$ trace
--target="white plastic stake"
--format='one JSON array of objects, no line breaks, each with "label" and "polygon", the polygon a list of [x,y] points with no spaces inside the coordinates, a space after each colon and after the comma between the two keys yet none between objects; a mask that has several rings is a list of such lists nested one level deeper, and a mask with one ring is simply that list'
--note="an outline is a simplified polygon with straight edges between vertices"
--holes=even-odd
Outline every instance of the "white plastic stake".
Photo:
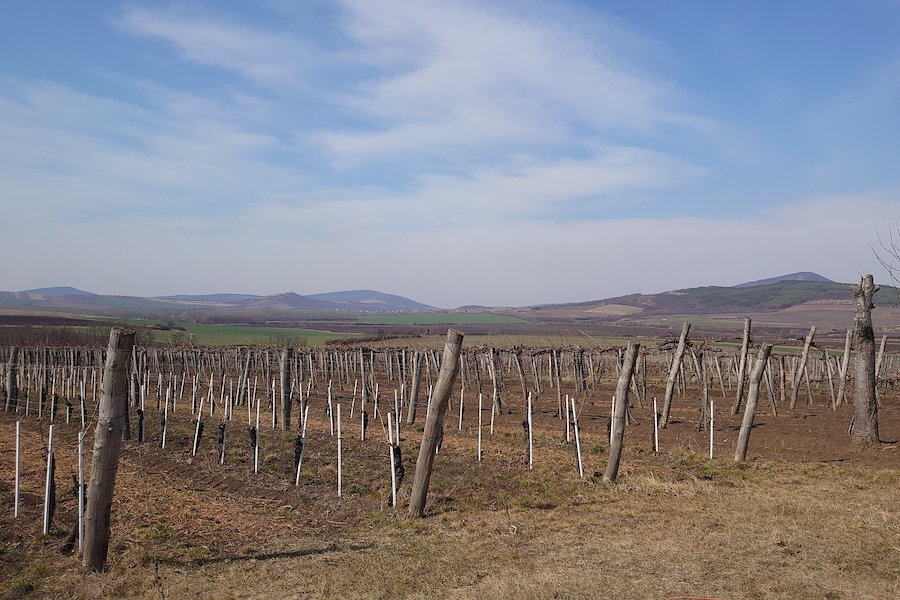
[{"label": "white plastic stake", "polygon": [[482,456],[482,409],[483,397],[482,393],[479,393],[478,423],[478,431],[477,458],[480,463]]},{"label": "white plastic stake", "polygon": [[657,410],[657,400],[654,396],[653,400],[654,422],[653,424],[654,428],[653,436],[654,444],[654,453],[658,454],[659,450],[659,432],[658,428],[659,420],[659,414]]},{"label": "white plastic stake", "polygon": [[571,400],[571,412],[576,446],[577,464],[580,477],[584,478],[584,473],[580,442],[580,436],[574,397]]},{"label": "white plastic stake", "polygon": [[532,399],[531,392],[529,392],[527,400],[528,400],[528,407],[527,405],[528,413],[528,443],[529,469],[533,468],[533,431],[532,408]]},{"label": "white plastic stake", "polygon": [[170,393],[168,388],[167,390],[165,400],[162,433],[161,448],[165,449],[166,445],[167,423],[167,419],[169,403]]},{"label": "white plastic stake", "polygon": [[194,442],[192,448],[192,455],[196,455],[198,447],[200,430],[201,425],[203,404],[205,398],[201,397],[199,408],[197,412],[197,422],[195,430]]},{"label": "white plastic stake", "polygon": [[389,455],[390,461],[391,482],[392,488],[392,507],[396,507],[397,496],[396,475],[394,467],[394,445],[392,441],[393,434],[392,429],[392,416],[390,412],[387,414],[388,430]]},{"label": "white plastic stake", "polygon": [[714,403],[712,397],[710,400],[709,412],[710,410],[709,419],[709,458],[712,459],[713,457],[714,431]]},{"label": "white plastic stake", "polygon": [[254,449],[254,474],[258,473],[259,444],[260,430],[260,413],[259,404],[257,404],[256,427],[256,437]]},{"label": "white plastic stake", "polygon": [[340,418],[340,402],[337,405],[337,493],[338,497],[341,497],[342,471],[341,435]]},{"label": "white plastic stake", "polygon": [[21,422],[17,420],[16,425],[15,458],[15,476],[14,505],[14,518],[18,517],[20,501],[20,456]]},{"label": "white plastic stake", "polygon": [[83,554],[84,546],[84,522],[85,500],[84,473],[84,430],[78,433],[78,527],[79,554]]},{"label": "white plastic stake", "polygon": [[50,524],[50,493],[52,481],[51,464],[53,460],[53,443],[54,425],[49,425],[49,434],[47,456],[47,464],[45,486],[44,516],[43,521],[43,534],[49,534]]}]

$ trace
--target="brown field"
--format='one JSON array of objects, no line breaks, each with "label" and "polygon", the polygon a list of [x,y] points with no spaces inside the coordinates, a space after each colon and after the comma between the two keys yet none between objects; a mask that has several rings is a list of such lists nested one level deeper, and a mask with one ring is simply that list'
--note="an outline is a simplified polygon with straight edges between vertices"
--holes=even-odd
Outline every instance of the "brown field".
[{"label": "brown field", "polygon": [[[714,459],[708,457],[708,431],[698,431],[697,389],[689,385],[685,397],[676,396],[671,427],[660,431],[660,454],[652,453],[652,410],[631,397],[634,422],[627,427],[620,479],[612,485],[600,481],[608,450],[607,418],[614,381],[607,375],[596,389],[578,396],[586,478],[578,478],[573,443],[566,444],[555,392],[536,398],[534,468],[529,470],[522,426],[525,409],[517,381],[507,382],[506,409],[489,434],[490,408],[484,410],[483,460],[477,461],[477,395],[466,390],[464,427],[458,431],[459,387],[452,397],[442,448],[437,456],[424,520],[409,520],[405,511],[424,419],[424,406],[414,427],[401,427],[405,476],[396,510],[390,506],[389,455],[380,423],[373,419],[365,443],[359,440],[359,420],[347,418],[353,389],[336,390],[343,418],[343,496],[336,494],[336,441],[330,434],[324,389],[312,390],[308,443],[299,487],[293,485],[292,433],[272,428],[263,402],[259,474],[253,474],[245,407],[235,407],[225,465],[218,465],[214,439],[221,413],[208,417],[199,456],[190,457],[192,430],[189,402],[182,402],[170,416],[166,450],[159,448],[160,426],[154,395],[148,398],[147,443],[126,442],[117,478],[108,573],[83,574],[78,557],[58,551],[77,510],[71,484],[78,427],[56,424],[58,506],[50,536],[40,536],[44,481],[43,449],[48,423],[0,410],[0,598],[580,598],[662,599],[675,597],[879,599],[900,597],[900,449],[900,398],[888,385],[882,392],[881,448],[852,452],[847,432],[851,409],[827,410],[825,386],[814,389],[811,404],[804,388],[795,411],[779,405],[779,417],[772,417],[763,393],[746,464],[732,462],[739,418],[728,415],[733,396],[709,391],[716,403]],[[16,418],[23,421],[23,512],[13,520],[13,442]],[[392,398],[398,383],[381,376],[382,397]],[[663,397],[662,381],[648,381],[648,396]]]}]

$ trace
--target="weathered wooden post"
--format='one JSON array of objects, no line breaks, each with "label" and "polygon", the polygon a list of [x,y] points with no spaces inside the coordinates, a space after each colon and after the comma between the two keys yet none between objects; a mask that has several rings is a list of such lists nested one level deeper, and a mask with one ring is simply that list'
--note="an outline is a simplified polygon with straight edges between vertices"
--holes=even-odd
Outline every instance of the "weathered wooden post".
[{"label": "weathered wooden post", "polygon": [[416,412],[420,383],[423,358],[422,354],[417,351],[414,355],[414,359],[413,376],[407,416],[407,424],[411,425],[415,423]]},{"label": "weathered wooden post", "polygon": [[794,410],[802,378],[808,358],[809,351],[816,331],[816,326],[812,325],[805,341],[804,346],[796,373],[793,379],[791,392],[790,409]]},{"label": "weathered wooden post", "polygon": [[742,347],[738,373],[737,378],[738,376],[736,399],[731,411],[731,415],[736,415],[740,408],[745,386],[745,380],[749,346],[750,342],[751,318],[745,316],[744,326]]},{"label": "weathered wooden post", "polygon": [[690,323],[684,322],[680,337],[667,380],[666,388],[660,426],[664,428],[667,426],[671,405],[672,397],[687,342],[687,338],[691,327]]},{"label": "weathered wooden post", "polygon": [[756,363],[750,377],[750,384],[747,401],[735,453],[735,461],[742,462],[746,457],[750,434],[755,416],[759,397],[760,383],[767,364],[769,355],[772,349],[772,345],[768,344],[763,344],[759,351]]},{"label": "weathered wooden post", "polygon": [[432,396],[419,453],[412,488],[409,511],[410,516],[420,519],[423,515],[437,444],[442,435],[444,418],[449,399],[458,369],[460,352],[464,333],[449,328],[439,377]]},{"label": "weathered wooden post", "polygon": [[[626,412],[628,407],[628,393],[640,345],[633,341],[629,341],[616,389],[616,405],[612,420],[610,454],[608,463],[603,477],[604,481],[611,482],[616,481],[623,445]],[[683,331],[682,338],[683,344],[689,324]]]},{"label": "weathered wooden post", "polygon": [[851,346],[852,332],[848,329],[846,333],[844,352],[839,373],[840,378],[838,391],[835,403],[835,408],[841,407],[845,398],[847,378],[849,371],[849,364],[851,352]]},{"label": "weathered wooden post", "polygon": [[880,288],[875,284],[871,273],[862,277],[860,284],[851,286],[856,306],[854,338],[855,351],[854,414],[850,429],[852,443],[856,446],[863,447],[879,444],[878,415],[875,369],[875,341],[871,315],[873,304],[873,296]]},{"label": "weathered wooden post", "polygon": [[12,347],[6,375],[6,395],[5,410],[8,411],[12,408],[15,409],[18,403],[17,365],[17,359],[19,352],[19,347]]},{"label": "weathered wooden post", "polygon": [[127,399],[127,366],[132,353],[135,335],[133,330],[113,328],[110,334],[97,419],[91,475],[87,495],[87,504],[84,520],[85,529],[83,566],[90,570],[99,571],[105,569],[109,542],[109,527],[113,492],[122,440]]}]

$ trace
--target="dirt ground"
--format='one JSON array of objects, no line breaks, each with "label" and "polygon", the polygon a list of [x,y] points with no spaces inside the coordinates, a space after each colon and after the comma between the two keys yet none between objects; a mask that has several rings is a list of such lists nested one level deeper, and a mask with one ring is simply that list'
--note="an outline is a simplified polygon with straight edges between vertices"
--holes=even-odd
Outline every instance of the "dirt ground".
[{"label": "dirt ground", "polygon": [[[264,404],[260,436],[260,473],[253,474],[246,407],[237,407],[228,428],[225,464],[220,466],[214,436],[222,415],[204,416],[205,430],[197,457],[190,454],[194,425],[184,403],[170,414],[166,448],[162,450],[159,414],[148,408],[146,443],[124,443],[114,501],[109,570],[103,574],[82,574],[78,558],[58,551],[74,520],[77,424],[54,426],[58,504],[49,536],[41,535],[48,422],[0,411],[0,588],[4,598],[369,597],[663,598],[692,595],[719,598],[900,598],[900,519],[895,495],[900,478],[900,396],[884,392],[879,417],[881,446],[853,452],[848,437],[852,408],[827,409],[824,397],[802,398],[794,411],[780,405],[774,417],[763,394],[751,438],[747,464],[735,465],[733,456],[741,415],[729,415],[733,397],[712,396],[715,403],[713,459],[709,459],[709,430],[698,428],[697,390],[674,400],[670,426],[659,431],[660,454],[652,453],[653,418],[650,403],[631,398],[633,423],[626,428],[620,483],[610,485],[599,480],[606,463],[612,381],[599,388],[578,397],[585,479],[577,476],[574,437],[565,442],[565,421],[558,419],[556,394],[535,399],[533,469],[528,468],[522,394],[509,393],[490,434],[490,410],[485,399],[482,461],[477,460],[477,396],[467,393],[462,429],[458,427],[459,389],[452,395],[423,521],[404,518],[424,419],[424,406],[415,426],[400,425],[405,473],[396,510],[390,506],[389,458],[381,419],[371,421],[366,442],[360,440],[359,405],[349,419],[350,391],[335,391],[335,401],[342,403],[342,496],[337,496],[336,438],[331,435],[324,394],[313,392],[300,486],[293,485],[293,433],[271,428]],[[21,516],[12,518],[15,420],[22,420]],[[86,428],[86,463],[90,468],[93,423]]]}]

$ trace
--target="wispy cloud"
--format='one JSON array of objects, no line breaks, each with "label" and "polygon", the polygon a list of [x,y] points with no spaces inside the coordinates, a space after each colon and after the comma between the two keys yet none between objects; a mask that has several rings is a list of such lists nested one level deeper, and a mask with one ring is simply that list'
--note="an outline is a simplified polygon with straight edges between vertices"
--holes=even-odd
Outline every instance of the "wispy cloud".
[{"label": "wispy cloud", "polygon": [[[76,284],[96,291],[156,294],[231,289],[259,293],[370,287],[400,293],[436,305],[538,303],[760,278],[794,270],[816,270],[837,279],[873,263],[868,246],[880,224],[900,213],[900,199],[884,168],[880,185],[819,194],[779,190],[780,180],[760,185],[775,172],[752,169],[778,155],[771,140],[697,101],[697,90],[669,75],[669,47],[592,8],[530,2],[322,0],[316,20],[308,21],[309,5],[266,2],[266,19],[244,6],[127,4],[107,23],[133,55],[121,64],[92,66],[91,75],[105,85],[61,83],[51,77],[15,78],[0,69],[0,204],[10,230],[9,243],[35,246],[27,262],[2,265],[20,289],[59,284],[59,273],[80,273]],[[834,114],[858,119],[867,106],[886,116],[897,93],[894,62],[821,107],[807,122],[824,130]],[[124,248],[114,284],[78,265],[109,245]],[[847,159],[839,153],[820,177],[833,176]],[[132,267],[141,256],[154,256],[154,263],[136,274]],[[83,252],[60,255],[60,248],[77,246]],[[431,276],[440,256],[441,278]],[[272,255],[289,257],[287,267]]]}]

